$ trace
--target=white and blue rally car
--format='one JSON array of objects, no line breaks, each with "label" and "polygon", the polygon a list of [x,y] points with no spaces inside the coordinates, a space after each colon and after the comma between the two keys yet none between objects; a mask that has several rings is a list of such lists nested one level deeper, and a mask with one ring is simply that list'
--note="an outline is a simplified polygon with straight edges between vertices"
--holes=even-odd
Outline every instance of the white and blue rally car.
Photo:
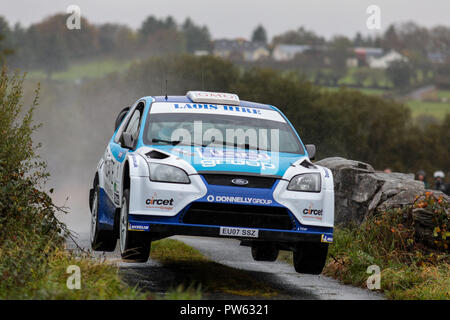
[{"label": "white and blue rally car", "polygon": [[295,271],[302,273],[319,274],[324,267],[329,243],[333,242],[334,206],[334,190],[331,170],[312,163],[316,151],[314,145],[304,145],[288,119],[274,106],[240,100],[236,94],[190,91],[186,96],[144,97],[121,111],[117,118],[115,131],[97,168],[89,199],[91,211],[91,246],[96,251],[114,251],[119,238],[120,250],[123,259],[144,262],[148,260],[152,241],[175,235],[186,235],[240,239],[242,245],[250,246],[253,258],[259,261],[275,261],[280,249],[293,251]]}]

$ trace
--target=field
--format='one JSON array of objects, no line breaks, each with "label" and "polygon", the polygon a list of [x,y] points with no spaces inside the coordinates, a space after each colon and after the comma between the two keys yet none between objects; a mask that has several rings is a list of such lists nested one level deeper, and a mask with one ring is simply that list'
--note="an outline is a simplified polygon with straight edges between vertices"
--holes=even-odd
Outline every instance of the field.
[{"label": "field", "polygon": [[[415,100],[410,100],[405,103],[410,109],[412,113],[413,118],[416,118],[421,115],[431,116],[438,120],[443,120],[446,114],[450,113],[450,91],[439,90],[437,95],[441,100],[445,101],[446,98],[449,101],[445,102],[434,102]],[[351,89],[356,90],[368,95],[374,95],[382,97],[387,91],[382,89],[362,88],[348,88]],[[324,90],[331,91],[335,91],[339,90],[339,87],[323,87]]]},{"label": "field", "polygon": [[[132,61],[130,60],[126,60],[122,61],[110,58],[106,58],[93,61],[85,62],[80,62],[70,65],[68,69],[64,71],[55,73],[52,75],[52,79],[57,80],[76,81],[80,80],[84,78],[100,78],[110,73],[117,72],[121,72],[127,69],[131,65]],[[44,71],[31,71],[26,78],[34,80],[45,79],[46,75]]]},{"label": "field", "polygon": [[443,120],[446,114],[450,113],[450,102],[428,102],[422,101],[412,100],[407,102],[407,106],[411,109],[413,117],[415,118],[422,114],[432,116],[439,120]]}]

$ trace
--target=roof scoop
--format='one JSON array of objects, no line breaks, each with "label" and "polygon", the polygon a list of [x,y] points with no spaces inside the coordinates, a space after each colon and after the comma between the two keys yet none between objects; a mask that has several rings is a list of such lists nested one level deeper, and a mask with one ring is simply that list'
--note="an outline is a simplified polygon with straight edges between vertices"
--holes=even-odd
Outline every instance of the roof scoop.
[{"label": "roof scoop", "polygon": [[238,95],[230,93],[211,92],[203,91],[190,91],[186,94],[193,102],[202,103],[222,104],[229,105],[240,105],[240,100]]}]

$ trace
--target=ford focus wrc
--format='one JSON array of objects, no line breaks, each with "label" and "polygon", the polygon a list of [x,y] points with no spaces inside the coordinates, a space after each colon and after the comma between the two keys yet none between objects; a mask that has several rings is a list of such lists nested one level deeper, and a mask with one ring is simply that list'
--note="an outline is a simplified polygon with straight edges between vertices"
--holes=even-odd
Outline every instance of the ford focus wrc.
[{"label": "ford focus wrc", "polygon": [[312,163],[316,151],[314,145],[304,146],[297,133],[286,117],[274,106],[240,100],[236,94],[190,91],[186,96],[144,97],[120,112],[116,120],[114,134],[98,164],[89,198],[91,213],[91,229],[90,236],[92,248],[99,251],[114,251],[118,238],[122,259],[143,262],[148,260],[152,241],[175,235],[218,237],[240,239],[242,245],[250,246],[253,258],[258,261],[275,261],[280,249],[293,251],[295,271],[302,273],[318,274],[323,270],[329,243],[333,242],[334,202],[333,176],[330,170]]}]

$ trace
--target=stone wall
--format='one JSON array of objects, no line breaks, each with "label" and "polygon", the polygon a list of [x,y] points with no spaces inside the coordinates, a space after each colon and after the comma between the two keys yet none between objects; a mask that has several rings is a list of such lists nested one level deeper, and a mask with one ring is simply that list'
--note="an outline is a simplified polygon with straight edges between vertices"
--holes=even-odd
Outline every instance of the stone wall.
[{"label": "stone wall", "polygon": [[[386,173],[377,171],[369,164],[337,157],[331,157],[315,162],[315,164],[329,168],[333,172],[335,191],[335,224],[339,225],[360,224],[366,216],[376,210],[382,210],[390,208],[394,208],[412,204],[416,196],[422,194],[426,191],[423,182],[414,180],[414,174],[392,173]],[[431,191],[438,196],[443,193],[436,191]]]}]

